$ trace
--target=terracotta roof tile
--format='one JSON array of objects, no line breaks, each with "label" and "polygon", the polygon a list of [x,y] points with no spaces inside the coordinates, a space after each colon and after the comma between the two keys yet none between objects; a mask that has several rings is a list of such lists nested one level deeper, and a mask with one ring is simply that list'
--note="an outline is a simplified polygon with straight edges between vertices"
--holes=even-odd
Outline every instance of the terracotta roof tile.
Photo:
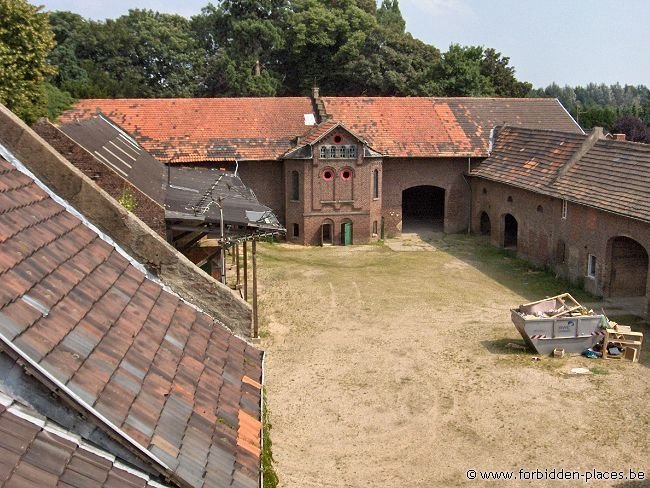
[{"label": "terracotta roof tile", "polygon": [[274,160],[291,148],[293,139],[306,131],[304,114],[312,114],[312,104],[309,98],[287,98],[221,98],[199,99],[89,99],[78,102],[73,110],[66,112],[60,119],[63,123],[72,121],[76,118],[86,118],[100,111],[137,138],[139,143],[158,160],[175,162],[252,160]]},{"label": "terracotta roof tile", "polygon": [[98,99],[82,100],[60,118],[64,124],[78,118],[89,118],[100,110],[135,137],[141,145],[161,161],[183,163],[207,161],[258,160],[276,160],[295,147],[295,141],[299,136],[305,144],[315,141],[339,122],[381,153],[393,157],[487,156],[491,128],[504,124],[582,133],[579,127],[556,99],[380,97],[322,97],[323,104],[330,119],[315,127],[306,126],[304,114],[314,114],[310,98],[140,99]]},{"label": "terracotta roof tile", "polygon": [[587,139],[586,135],[555,131],[532,130],[513,127],[500,129],[493,153],[472,171],[472,175],[506,183],[511,185],[641,220],[650,221],[650,145],[602,139],[598,140],[581,155],[579,151]]},{"label": "terracotta roof tile", "polygon": [[489,136],[492,127],[505,124],[544,129],[555,129],[583,133],[556,99],[457,98],[343,97],[322,97],[328,115],[341,122],[365,139],[375,149],[385,155],[397,157],[476,156],[487,156]]},{"label": "terracotta roof tile", "polygon": [[[168,465],[177,481],[194,486],[210,486],[209,480],[219,480],[215,485],[234,486],[242,480],[254,485],[259,478],[261,352],[234,336],[222,326],[149,279],[113,247],[53,200],[34,183],[30,183],[4,159],[0,160],[0,218],[10,229],[3,229],[0,253],[0,333],[28,360],[36,362],[78,399],[77,409],[84,411],[94,409],[145,449]],[[35,482],[57,481],[61,476],[27,465],[15,475]],[[111,472],[105,485],[142,482],[129,478],[128,474]],[[213,462],[212,453],[217,444],[230,460],[228,470]],[[66,474],[67,481],[87,479],[77,471]],[[74,466],[97,467],[79,459]],[[109,434],[112,428],[102,425]]]},{"label": "terracotta roof tile", "polygon": [[[103,486],[141,486],[167,486],[159,479],[152,479],[150,475],[133,468],[127,468],[114,456],[98,447],[84,442],[77,436],[25,406],[12,401],[7,407],[0,405],[0,482],[5,486],[67,486],[79,488]],[[6,402],[9,398],[4,393],[0,393]]]}]

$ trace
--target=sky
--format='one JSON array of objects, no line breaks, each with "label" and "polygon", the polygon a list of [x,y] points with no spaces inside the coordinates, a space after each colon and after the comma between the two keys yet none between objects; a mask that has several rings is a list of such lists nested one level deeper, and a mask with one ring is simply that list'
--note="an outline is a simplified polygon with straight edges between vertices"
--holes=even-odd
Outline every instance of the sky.
[{"label": "sky", "polygon": [[[491,47],[509,58],[519,80],[532,82],[534,87],[543,87],[555,82],[562,86],[585,85],[590,82],[612,84],[650,85],[650,26],[650,0],[628,0],[624,2],[611,0],[400,0],[400,7],[409,32],[415,37],[444,51],[453,43]],[[95,20],[118,17],[132,8],[142,8],[184,15],[188,17],[199,13],[209,0],[78,0],[29,0],[32,4],[45,6],[45,10],[68,10]]]}]

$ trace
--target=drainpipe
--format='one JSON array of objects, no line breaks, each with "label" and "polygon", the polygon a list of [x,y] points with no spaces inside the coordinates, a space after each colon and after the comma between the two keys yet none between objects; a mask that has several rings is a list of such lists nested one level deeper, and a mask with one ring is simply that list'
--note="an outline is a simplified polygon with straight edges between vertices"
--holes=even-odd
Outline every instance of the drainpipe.
[{"label": "drainpipe", "polygon": [[471,171],[471,158],[472,157],[468,156],[468,166],[467,175],[463,175],[463,177],[468,186],[469,194],[469,215],[467,227],[467,234],[470,235],[471,233],[472,206],[472,189],[471,184],[468,178]]},{"label": "drainpipe", "polygon": [[266,420],[264,414],[264,395],[265,367],[265,362],[266,356],[265,351],[262,351],[262,361],[261,382],[262,388],[260,394],[261,394],[260,405],[261,430],[260,435],[260,479],[259,488],[263,488],[264,484],[264,472],[262,468],[262,453],[264,449],[264,424]]}]

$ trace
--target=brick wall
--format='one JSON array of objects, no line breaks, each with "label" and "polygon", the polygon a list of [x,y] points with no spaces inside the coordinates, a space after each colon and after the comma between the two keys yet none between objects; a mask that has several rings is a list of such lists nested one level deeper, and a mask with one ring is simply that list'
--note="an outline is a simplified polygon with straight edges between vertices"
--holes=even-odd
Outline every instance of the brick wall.
[{"label": "brick wall", "polygon": [[31,128],[63,156],[111,196],[117,200],[127,191],[133,195],[135,202],[135,208],[133,213],[164,239],[166,236],[165,215],[164,208],[105,165],[97,160],[84,149],[78,145],[62,132],[46,120],[41,120]]},{"label": "brick wall", "polygon": [[270,207],[283,225],[286,225],[285,219],[283,162],[279,161],[241,161],[239,165],[238,173],[244,184],[253,190],[259,202]]},{"label": "brick wall", "polygon": [[[332,225],[332,242],[337,245],[342,242],[342,223],[352,223],[352,243],[357,244],[364,244],[378,237],[372,233],[372,222],[377,221],[380,226],[381,199],[372,199],[372,174],[375,169],[381,170],[381,160],[377,158],[363,159],[362,144],[354,137],[342,129],[334,131],[314,146],[314,158],[309,160],[289,160],[285,162],[284,175],[287,239],[292,242],[307,245],[319,245],[321,241],[321,229],[324,222]],[[338,147],[354,145],[358,148],[356,158],[325,157],[320,159],[320,148],[333,146]],[[295,170],[299,173],[300,197],[298,201],[292,200],[292,174]],[[299,224],[299,237],[293,237],[293,224]],[[329,181],[324,178],[324,171],[328,171],[332,174]],[[349,176],[346,180],[346,172]]]},{"label": "brick wall", "polygon": [[[518,222],[517,255],[539,265],[546,266],[573,282],[584,286],[587,291],[597,295],[610,296],[612,280],[612,258],[614,238],[624,237],[634,240],[644,248],[646,252],[650,251],[650,223],[644,222],[581,205],[567,202],[566,218],[562,218],[563,200],[479,178],[472,178],[472,231],[480,234],[480,216],[483,211],[489,216],[491,225],[490,243],[503,247],[505,214],[511,214]],[[630,272],[630,281],[638,281],[638,274],[646,273],[646,294],[650,305],[650,271],[638,268],[625,271],[622,267],[618,272]],[[589,255],[596,256],[595,277],[587,276],[587,266]]]},{"label": "brick wall", "polygon": [[382,214],[384,219],[386,236],[390,237],[400,234],[402,229],[402,192],[411,187],[427,185],[445,189],[444,232],[449,233],[459,232],[466,229],[469,221],[469,202],[470,196],[468,184],[463,177],[468,167],[468,160],[464,158],[442,158],[438,159],[426,158],[385,158],[383,164],[382,199],[383,205]]}]

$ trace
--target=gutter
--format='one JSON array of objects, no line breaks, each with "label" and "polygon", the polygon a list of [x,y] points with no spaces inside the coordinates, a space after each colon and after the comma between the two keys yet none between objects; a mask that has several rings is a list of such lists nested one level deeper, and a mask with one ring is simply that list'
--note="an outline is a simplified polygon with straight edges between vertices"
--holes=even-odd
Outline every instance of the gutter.
[{"label": "gutter", "polygon": [[262,349],[261,353],[262,353],[261,383],[262,385],[260,403],[261,422],[260,443],[260,462],[259,469],[260,473],[259,484],[259,488],[263,488],[264,484],[264,473],[262,463],[262,454],[264,447],[264,427],[265,423],[264,412],[264,394],[265,372],[265,363],[266,353]]}]

